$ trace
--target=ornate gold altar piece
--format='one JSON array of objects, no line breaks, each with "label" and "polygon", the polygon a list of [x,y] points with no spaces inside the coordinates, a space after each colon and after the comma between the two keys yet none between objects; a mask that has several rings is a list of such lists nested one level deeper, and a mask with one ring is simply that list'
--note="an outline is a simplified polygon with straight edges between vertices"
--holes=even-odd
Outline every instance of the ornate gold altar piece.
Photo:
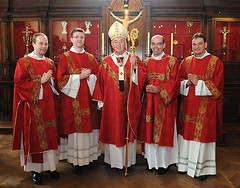
[{"label": "ornate gold altar piece", "polygon": [[187,21],[187,24],[186,22],[188,29],[189,27],[189,33],[187,34],[191,34],[190,28],[193,26],[193,22],[191,21]]}]

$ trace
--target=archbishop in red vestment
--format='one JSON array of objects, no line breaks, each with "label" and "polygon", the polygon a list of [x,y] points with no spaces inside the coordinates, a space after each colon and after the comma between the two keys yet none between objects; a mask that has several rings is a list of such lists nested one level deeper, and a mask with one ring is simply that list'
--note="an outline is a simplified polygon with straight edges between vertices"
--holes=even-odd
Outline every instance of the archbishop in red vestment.
[{"label": "archbishop in red vestment", "polygon": [[[137,132],[137,128],[140,115],[141,107],[140,97],[143,88],[144,78],[144,72],[139,66],[141,63],[139,57],[137,62],[138,66],[138,85],[132,82],[131,92],[130,89],[130,69],[131,65],[130,60],[130,55],[125,51],[126,60],[124,68],[124,90],[121,92],[119,89],[119,67],[113,62],[114,54],[107,56],[103,61],[99,69],[98,79],[93,96],[95,100],[103,102],[103,107],[102,112],[99,141],[106,144],[112,144],[118,147],[123,147],[126,143],[126,131],[127,123],[130,123],[130,143],[133,142]],[[119,57],[117,61],[121,61]]]}]

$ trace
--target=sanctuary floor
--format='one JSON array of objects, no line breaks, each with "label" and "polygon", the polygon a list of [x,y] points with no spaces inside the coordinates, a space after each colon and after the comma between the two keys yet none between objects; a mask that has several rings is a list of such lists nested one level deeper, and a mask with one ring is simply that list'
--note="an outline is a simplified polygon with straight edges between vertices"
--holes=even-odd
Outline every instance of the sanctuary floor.
[{"label": "sanctuary floor", "polygon": [[96,169],[83,168],[82,173],[78,175],[73,174],[71,167],[66,161],[62,161],[57,165],[57,170],[60,174],[59,180],[52,180],[46,173],[42,173],[42,185],[33,185],[31,178],[31,173],[24,172],[22,167],[20,167],[20,162],[19,151],[11,151],[12,138],[11,131],[0,131],[0,187],[24,187],[22,188],[32,187],[51,188],[49,187],[68,188],[76,187],[87,188],[141,188],[164,187],[171,188],[179,187],[196,188],[204,187],[213,188],[240,187],[240,133],[233,133],[227,137],[227,145],[217,147],[217,175],[210,177],[204,181],[202,181],[190,177],[185,174],[181,174],[177,173],[177,166],[172,165],[169,172],[163,175],[156,175],[154,171],[148,172],[146,170],[146,162],[140,153],[140,144],[138,147],[137,163],[129,172],[126,178],[123,171],[113,173],[109,166],[103,163],[103,153],[96,163]]}]

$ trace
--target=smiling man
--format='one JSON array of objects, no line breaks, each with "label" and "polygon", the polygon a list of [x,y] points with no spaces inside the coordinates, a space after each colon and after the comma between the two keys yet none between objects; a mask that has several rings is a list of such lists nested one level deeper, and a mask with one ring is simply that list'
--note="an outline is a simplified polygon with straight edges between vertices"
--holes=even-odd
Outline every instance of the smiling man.
[{"label": "smiling man", "polygon": [[145,144],[145,153],[144,155],[147,160],[148,165],[147,170],[156,169],[156,174],[161,175],[167,173],[170,165],[178,162],[178,155],[177,132],[176,126],[177,108],[177,95],[179,92],[179,82],[177,81],[178,65],[177,59],[168,55],[163,51],[166,46],[164,37],[160,35],[156,35],[152,37],[151,42],[152,56],[144,61],[145,66],[148,74],[148,79],[146,83],[146,93],[144,96],[143,106],[138,135],[138,139]]},{"label": "smiling man", "polygon": [[32,43],[34,51],[19,60],[16,67],[14,79],[14,91],[13,114],[13,149],[21,149],[21,165],[24,166],[24,171],[28,172],[32,171],[32,180],[34,184],[41,184],[41,172],[46,171],[54,179],[58,179],[59,175],[56,169],[56,164],[59,162],[57,148],[58,150],[58,130],[56,122],[55,101],[58,93],[54,87],[54,82],[56,74],[56,70],[54,62],[50,59],[44,56],[48,49],[48,39],[46,35],[42,33],[37,33],[33,35]]},{"label": "smiling man", "polygon": [[216,161],[215,157],[216,143],[217,136],[221,136],[222,128],[223,89],[224,85],[224,69],[222,61],[217,57],[212,55],[205,50],[207,47],[206,37],[201,33],[196,33],[192,39],[192,48],[194,55],[186,58],[182,61],[179,70],[179,75],[181,83],[180,91],[181,97],[181,102],[178,123],[178,129],[179,137],[178,135],[179,149],[179,157],[178,172],[187,172],[188,175],[192,177],[198,177],[199,180],[205,180],[208,175],[216,175]]},{"label": "smiling man", "polygon": [[[129,53],[125,50],[126,44],[126,39],[128,32],[122,24],[116,21],[112,25],[109,30],[108,36],[109,35],[114,52],[104,59],[100,67],[96,87],[93,96],[95,100],[103,102],[101,123],[100,130],[100,134],[99,138],[100,142],[105,144],[105,150],[104,161],[112,167],[114,171],[121,169],[125,166],[126,154],[125,155],[126,147],[126,136],[127,124],[130,124],[130,137],[128,151],[128,161],[127,168],[136,163],[136,134],[139,118],[141,107],[140,95],[143,87],[144,71],[138,66],[141,62],[137,56]],[[134,71],[130,72],[132,66]],[[131,79],[133,83],[129,83]]]},{"label": "smiling man", "polygon": [[83,30],[80,28],[76,28],[71,31],[71,41],[73,45],[69,51],[63,54],[60,58],[57,70],[57,81],[59,90],[61,91],[60,96],[59,135],[61,136],[59,149],[60,155],[60,160],[67,159],[68,162],[72,164],[72,171],[76,174],[81,174],[81,166],[87,166],[94,169],[93,161],[98,159],[101,153],[100,148],[100,143],[98,142],[99,132],[99,124],[97,112],[97,103],[92,101],[92,94],[96,81],[99,66],[93,55],[84,50],[85,35]]}]

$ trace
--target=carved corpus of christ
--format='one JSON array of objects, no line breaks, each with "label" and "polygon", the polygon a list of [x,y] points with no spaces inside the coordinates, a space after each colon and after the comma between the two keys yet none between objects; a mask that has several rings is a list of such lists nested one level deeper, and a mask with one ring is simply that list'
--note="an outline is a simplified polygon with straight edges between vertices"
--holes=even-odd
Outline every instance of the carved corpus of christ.
[{"label": "carved corpus of christ", "polygon": [[118,21],[122,23],[124,27],[128,30],[128,26],[132,23],[136,21],[142,14],[142,11],[139,12],[139,13],[134,19],[130,20],[129,21],[128,10],[123,11],[125,12],[124,15],[124,19],[122,19],[113,14],[113,13],[114,12],[110,11],[111,16],[113,16],[113,18],[114,18]]}]

